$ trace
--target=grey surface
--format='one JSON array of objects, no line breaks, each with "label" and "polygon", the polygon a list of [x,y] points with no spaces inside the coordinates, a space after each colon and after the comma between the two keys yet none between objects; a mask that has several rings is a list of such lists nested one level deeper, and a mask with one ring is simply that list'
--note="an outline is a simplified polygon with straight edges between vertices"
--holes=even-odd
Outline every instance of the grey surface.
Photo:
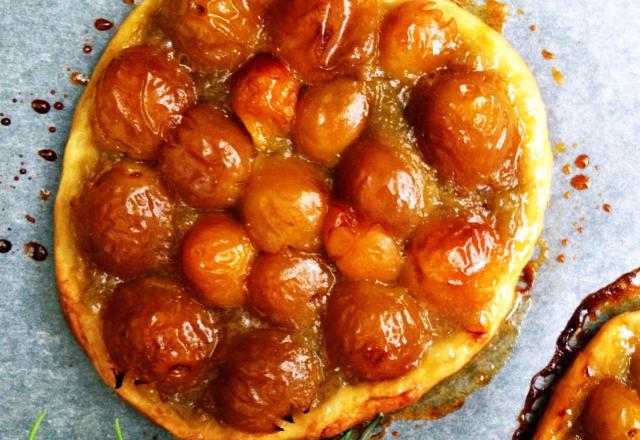
[{"label": "grey surface", "polygon": [[[533,302],[513,357],[490,385],[473,395],[461,410],[435,423],[409,422],[391,426],[388,432],[399,431],[403,439],[509,439],[531,376],[545,364],[552,353],[556,337],[582,297],[640,264],[638,208],[640,204],[640,114],[640,29],[640,3],[636,0],[583,0],[576,2],[553,0],[512,0],[506,35],[535,72],[548,107],[552,142],[570,145],[566,153],[557,155],[552,196],[544,237],[550,248],[550,259],[539,272],[533,293]],[[118,0],[0,0],[0,111],[12,119],[11,127],[0,126],[0,238],[9,238],[15,246],[9,254],[0,254],[0,439],[24,439],[38,412],[45,407],[49,413],[40,431],[40,439],[113,439],[112,420],[119,416],[127,439],[171,438],[121,402],[101,381],[66,327],[58,306],[51,256],[40,264],[26,257],[22,245],[34,239],[52,250],[52,198],[47,202],[39,201],[40,188],[55,190],[60,173],[61,158],[55,163],[46,162],[36,154],[40,148],[53,148],[62,156],[73,108],[83,88],[70,85],[68,67],[88,74],[113,32],[97,32],[92,25],[95,18],[106,17],[119,23],[130,8]],[[578,194],[571,190],[568,177],[560,170],[580,153],[588,153],[593,161],[586,173],[592,178],[592,189]],[[40,116],[30,109],[31,99],[45,97],[52,103],[68,93],[64,109]],[[549,73],[553,65],[567,76],[562,87],[555,84]],[[557,54],[556,61],[544,60],[540,54],[543,47]],[[94,52],[88,56],[82,52],[83,43],[93,44]],[[568,256],[565,264],[554,261],[559,252]],[[606,201],[614,207],[608,215],[600,207]],[[37,218],[35,226],[24,219],[27,213]],[[530,32],[528,25],[537,24],[538,32]],[[48,126],[57,126],[57,133],[49,134]],[[571,199],[563,199],[563,192],[572,191]],[[559,243],[564,237],[570,240],[566,248]],[[578,233],[574,224],[584,226],[584,233]],[[19,175],[22,161],[28,174]],[[516,8],[523,8],[525,15],[515,14]]]}]

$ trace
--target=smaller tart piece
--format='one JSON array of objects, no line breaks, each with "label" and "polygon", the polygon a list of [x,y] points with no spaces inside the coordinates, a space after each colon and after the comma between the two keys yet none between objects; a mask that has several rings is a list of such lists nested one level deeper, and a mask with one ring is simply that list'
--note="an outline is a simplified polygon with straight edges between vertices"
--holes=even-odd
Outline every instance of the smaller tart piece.
[{"label": "smaller tart piece", "polygon": [[271,6],[269,18],[275,53],[295,70],[305,82],[312,83],[326,82],[340,74],[357,73],[374,56],[377,45],[379,12],[379,0],[276,0]]},{"label": "smaller tart piece", "polygon": [[347,205],[339,203],[332,203],[330,207],[324,224],[323,239],[327,253],[337,266],[342,274],[353,280],[365,280],[387,282],[393,282],[397,279],[404,262],[402,251],[395,238],[380,225],[370,222]]},{"label": "smaller tart piece", "polygon": [[100,146],[106,149],[121,151],[138,160],[155,160],[161,144],[168,134],[180,121],[182,113],[196,101],[195,86],[188,71],[170,58],[166,52],[150,46],[135,46],[121,51],[105,69],[96,86],[93,115],[94,125]]},{"label": "smaller tart piece", "polygon": [[420,148],[428,162],[436,168],[443,179],[454,179],[457,184],[470,189],[480,186],[488,186],[500,189],[512,187],[516,180],[517,159],[519,155],[520,134],[517,115],[507,93],[507,84],[492,72],[457,72],[441,73],[432,85],[430,78],[424,77],[414,89],[408,109],[408,117],[413,123]]},{"label": "smaller tart piece", "polygon": [[215,215],[198,220],[186,235],[182,244],[181,263],[183,271],[188,280],[195,286],[199,299],[208,306],[228,308],[242,306],[246,301],[246,279],[249,274],[256,252],[242,225],[226,215]]},{"label": "smaller tart piece", "polygon": [[615,379],[605,379],[594,388],[587,399],[581,418],[585,433],[584,440],[620,440],[631,439],[640,434],[640,399],[636,391],[627,387]]},{"label": "smaller tart piece", "polygon": [[292,130],[296,115],[296,105],[301,84],[281,62],[269,55],[263,54],[257,56],[251,60],[235,75],[231,89],[231,104],[234,111],[242,121],[249,132],[258,150],[266,152],[283,151],[289,144],[287,137]]},{"label": "smaller tart piece", "polygon": [[380,60],[385,72],[393,78],[397,78],[409,83],[414,83],[419,78],[424,75],[446,67],[451,61],[453,53],[457,46],[457,40],[458,36],[456,22],[452,19],[445,19],[440,9],[432,2],[421,0],[414,0],[398,6],[386,15],[381,28],[380,53]]},{"label": "smaller tart piece", "polygon": [[125,373],[128,378],[146,383],[155,383],[161,392],[171,393],[187,389],[200,379],[210,366],[212,357],[218,341],[218,328],[214,315],[193,299],[182,285],[170,279],[150,277],[129,282],[120,286],[107,300],[102,311],[102,330],[104,341],[112,361],[118,372]]},{"label": "smaller tart piece", "polygon": [[119,163],[96,177],[85,186],[80,196],[74,201],[75,219],[79,240],[89,256],[100,268],[111,274],[124,278],[132,278],[160,268],[168,259],[168,253],[173,241],[173,226],[174,206],[167,193],[153,170],[142,164],[124,161]]},{"label": "smaller tart piece", "polygon": [[479,221],[456,218],[443,218],[421,226],[415,233],[407,249],[408,259],[402,277],[412,294],[442,314],[460,319],[466,330],[476,333],[484,333],[489,323],[484,320],[484,308],[491,301],[494,289],[493,276],[498,257],[498,245],[496,235],[492,227]]},{"label": "smaller tart piece", "polygon": [[297,106],[296,121],[294,132],[294,145],[297,152],[316,162],[329,167],[334,166],[338,161],[342,152],[362,134],[365,128],[369,111],[369,104],[364,82],[341,78],[329,83],[313,87],[304,92]]},{"label": "smaller tart piece", "polygon": [[547,367],[534,376],[525,407],[520,416],[520,427],[514,434],[513,439],[554,440],[558,439],[591,440],[619,440],[637,438],[640,433],[640,378],[637,374],[640,370],[640,312],[637,308],[640,291],[640,269],[636,269],[582,300],[558,339],[555,353]]},{"label": "smaller tart piece", "polygon": [[418,304],[402,287],[390,287],[364,282],[344,282],[337,285],[330,297],[325,321],[326,341],[327,349],[334,362],[348,370],[361,380],[370,381],[381,381],[395,378],[405,373],[417,365],[431,339]]},{"label": "smaller tart piece", "polygon": [[169,190],[177,195],[186,203],[195,208],[207,210],[221,209],[231,207],[237,200],[250,176],[254,151],[251,140],[241,126],[220,110],[210,105],[199,105],[187,110],[182,121],[169,141],[162,146],[159,158],[159,167],[161,175]]},{"label": "smaller tart piece", "polygon": [[272,253],[277,253],[289,247],[299,250],[308,251],[318,250],[321,245],[321,230],[328,207],[328,189],[322,173],[306,162],[297,158],[270,157],[256,164],[252,177],[241,200],[241,210],[247,230],[254,244],[261,250]]},{"label": "smaller tart piece", "polygon": [[233,71],[246,61],[256,50],[259,45],[264,24],[265,0],[165,0],[160,10],[158,23],[163,31],[170,37],[176,48],[188,57],[190,63],[195,70],[210,73],[220,69]]},{"label": "smaller tart piece", "polygon": [[273,324],[288,327],[310,327],[316,319],[318,308],[335,283],[334,276],[327,264],[318,256],[293,251],[279,254],[261,254],[255,261],[248,281],[249,303],[255,312]]},{"label": "smaller tart piece", "polygon": [[340,196],[368,219],[383,226],[398,236],[405,237],[421,222],[427,210],[425,194],[427,184],[425,175],[418,158],[414,158],[411,153],[373,139],[362,139],[347,150],[337,169],[336,176],[337,189]]},{"label": "smaller tart piece", "polygon": [[234,348],[223,367],[221,375],[210,387],[205,399],[209,404],[205,406],[216,413],[224,422],[242,431],[254,433],[268,433],[276,431],[277,425],[282,419],[310,408],[315,398],[322,375],[319,359],[304,344],[300,339],[282,330],[270,329],[268,330],[255,330],[234,343]]}]

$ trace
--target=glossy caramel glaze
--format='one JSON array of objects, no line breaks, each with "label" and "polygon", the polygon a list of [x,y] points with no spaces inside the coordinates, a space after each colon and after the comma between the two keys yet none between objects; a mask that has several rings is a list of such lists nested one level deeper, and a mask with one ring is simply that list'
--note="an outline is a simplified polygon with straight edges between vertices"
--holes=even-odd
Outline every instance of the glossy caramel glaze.
[{"label": "glossy caramel glaze", "polygon": [[294,411],[299,412],[310,408],[314,400],[322,375],[319,359],[305,347],[303,342],[283,330],[255,330],[234,343],[234,349],[223,368],[220,376],[211,386],[205,398],[213,400],[213,405],[204,404],[211,411],[217,413],[224,422],[247,432],[268,433],[276,430],[278,421],[291,415]]},{"label": "glossy caramel glaze", "polygon": [[250,176],[254,150],[252,143],[242,127],[222,111],[212,106],[198,105],[188,110],[169,141],[162,146],[159,159],[159,169],[166,186],[187,204],[195,208],[206,210],[223,209],[233,206],[239,197]]},{"label": "glossy caramel glaze", "polygon": [[[379,412],[389,412],[414,402],[438,383],[463,368],[492,338],[514,303],[514,284],[539,232],[548,189],[549,162],[543,109],[528,70],[499,36],[446,0],[412,2],[408,6],[375,0],[285,1],[281,0],[215,1],[145,0],[123,26],[107,50],[80,105],[65,160],[65,174],[58,201],[57,228],[61,231],[56,250],[64,311],[104,379],[113,382],[113,371],[119,372],[117,392],[180,438],[241,439],[268,437],[290,439],[330,437]],[[494,160],[491,184],[464,185],[447,175],[427,157],[418,135],[423,121],[411,117],[418,76],[436,80],[459,71],[482,71],[510,86],[506,104],[519,125],[512,161]],[[127,347],[125,340],[104,337],[105,305],[122,287],[125,277],[159,277],[172,280],[192,302],[215,316],[216,344],[211,357],[201,361],[184,356],[194,372],[193,378],[171,387],[118,367],[118,350]],[[105,145],[96,123],[87,125],[110,66],[137,49],[141,60],[156,50],[179,78],[185,72],[195,89],[191,101],[168,115],[167,124],[144,148],[145,158],[126,148]],[[107,249],[136,271],[127,275],[110,268],[83,246],[81,220],[94,229],[100,224],[81,202],[103,174],[126,163],[143,169],[145,197],[128,198],[128,178],[112,196],[108,185],[92,192],[91,211],[122,204],[133,209],[131,219],[146,215],[143,222],[123,225],[120,242]],[[177,87],[154,69],[141,111],[160,109],[173,101]],[[443,221],[458,225],[456,218],[473,225],[460,227],[460,238],[418,241],[418,233]],[[412,29],[415,18],[416,34],[434,43],[422,58],[413,46],[393,40]],[[136,67],[111,79],[111,90],[130,89],[140,72]],[[424,293],[454,280],[460,289],[448,290],[441,305]],[[405,70],[394,60],[384,67],[382,51],[407,54]],[[416,259],[426,275],[414,283],[407,275]],[[145,244],[143,258],[126,248],[128,242]],[[155,228],[159,240],[143,241],[149,228]],[[460,104],[462,129],[469,109]],[[64,218],[80,233],[70,236]],[[146,163],[122,162],[127,155]],[[497,130],[509,119],[495,119]],[[484,35],[483,45],[473,36]],[[519,156],[529,160],[520,167]]]},{"label": "glossy caramel glaze", "polygon": [[309,326],[313,324],[318,315],[319,309],[324,303],[326,297],[334,285],[335,278],[328,264],[317,256],[290,251],[278,254],[262,254],[255,261],[248,281],[249,297],[249,303],[256,314],[274,324],[288,327]]},{"label": "glossy caramel glaze", "polygon": [[379,2],[375,0],[277,0],[270,6],[269,29],[272,35],[275,53],[296,70],[304,81],[311,83],[317,83],[329,80],[341,74],[356,74],[365,66],[375,53],[378,37],[377,32],[379,17]]},{"label": "glossy caramel glaze", "polygon": [[219,329],[213,312],[207,310],[194,300],[182,285],[170,279],[148,277],[121,285],[108,299],[103,310],[103,332],[105,341],[118,372],[143,383],[155,383],[162,392],[170,393],[187,389],[208,372],[219,337]]},{"label": "glossy caramel glaze", "polygon": [[215,215],[208,217],[204,217],[197,221],[185,237],[182,245],[181,260],[182,269],[187,279],[194,285],[198,297],[203,303],[213,307],[237,307],[243,305],[246,301],[246,279],[249,274],[256,252],[242,225],[225,215]]},{"label": "glossy caramel glaze", "polygon": [[325,322],[327,337],[332,343],[327,347],[335,362],[346,367],[359,378],[366,380],[383,380],[396,377],[416,365],[428,345],[430,337],[418,303],[403,288],[391,288],[364,282],[346,282],[337,285],[330,298]]},{"label": "glossy caramel glaze", "polygon": [[290,143],[288,137],[293,127],[296,116],[296,106],[298,99],[298,94],[301,84],[284,64],[269,55],[263,54],[255,57],[241,68],[234,77],[231,89],[231,106],[249,132],[257,148],[262,151],[277,151],[287,147]]},{"label": "glossy caramel glaze", "polygon": [[148,46],[138,46],[122,51],[109,65],[101,77],[97,86],[94,111],[95,128],[102,147],[125,152],[135,159],[150,160],[156,157],[161,143],[179,122],[181,113],[195,102],[195,88],[189,73],[174,60],[169,59],[169,54],[160,49]]},{"label": "glossy caramel glaze", "polygon": [[78,234],[89,256],[102,269],[114,275],[126,278],[132,278],[160,268],[167,261],[174,234],[173,226],[174,204],[154,171],[147,166],[132,162],[120,162],[97,177],[85,186],[82,194],[75,203],[77,216],[75,220]]},{"label": "glossy caramel glaze", "polygon": [[225,0],[221,1],[203,0],[169,0],[161,7],[157,22],[162,30],[169,36],[180,52],[186,57],[188,62],[195,70],[209,72],[219,69],[233,70],[237,68],[255,52],[259,45],[264,25],[265,4],[267,0]]}]

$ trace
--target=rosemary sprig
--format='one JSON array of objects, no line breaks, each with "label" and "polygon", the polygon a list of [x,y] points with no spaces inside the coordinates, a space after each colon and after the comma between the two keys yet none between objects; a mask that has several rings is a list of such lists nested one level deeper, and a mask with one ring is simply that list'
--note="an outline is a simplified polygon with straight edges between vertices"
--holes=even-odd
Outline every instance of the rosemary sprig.
[{"label": "rosemary sprig", "polygon": [[42,410],[35,421],[31,429],[27,438],[27,440],[35,440],[38,431],[43,421],[46,416],[47,411],[46,410]]},{"label": "rosemary sprig", "polygon": [[[35,440],[38,431],[42,423],[46,416],[47,412],[46,410],[42,410],[39,414],[32,427],[26,440]],[[114,422],[114,431],[115,429],[116,440],[124,440],[120,425],[118,417]]]},{"label": "rosemary sprig", "polygon": [[384,414],[380,414],[366,426],[362,432],[359,437],[354,437],[357,435],[353,429],[348,430],[339,437],[338,440],[370,440],[375,433],[376,429],[380,426],[384,418]]},{"label": "rosemary sprig", "polygon": [[114,423],[114,428],[116,436],[116,440],[124,440],[120,426],[118,417],[117,419],[116,417]]}]

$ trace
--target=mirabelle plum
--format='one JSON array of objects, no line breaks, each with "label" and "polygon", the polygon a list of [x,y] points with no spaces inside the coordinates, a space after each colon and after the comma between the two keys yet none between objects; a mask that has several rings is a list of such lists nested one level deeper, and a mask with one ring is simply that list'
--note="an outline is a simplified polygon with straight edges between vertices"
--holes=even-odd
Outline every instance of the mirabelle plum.
[{"label": "mirabelle plum", "polygon": [[343,282],[338,284],[330,296],[325,321],[326,347],[333,361],[346,368],[362,380],[378,381],[396,378],[416,366],[430,341],[430,336],[419,306],[404,288],[383,286],[365,282]]},{"label": "mirabelle plum", "polygon": [[154,171],[144,165],[131,162],[119,162],[87,184],[79,197],[74,203],[79,240],[92,260],[102,269],[114,275],[124,278],[132,278],[160,268],[168,259],[168,252],[172,244],[174,232],[173,227],[174,206]]},{"label": "mirabelle plum", "polygon": [[253,331],[236,342],[222,369],[222,374],[210,387],[205,399],[215,403],[215,409],[206,404],[205,409],[215,411],[222,421],[235,428],[246,432],[259,433],[268,433],[276,431],[278,421],[297,412],[309,409],[315,399],[322,373],[318,358],[298,338],[281,330],[272,329]]},{"label": "mirabelle plum", "polygon": [[442,13],[433,2],[422,0],[414,0],[398,6],[386,15],[381,28],[380,47],[380,60],[385,72],[392,77],[411,83],[415,82],[419,77],[445,67],[450,63],[453,52],[457,45],[457,25],[453,19],[445,19]]},{"label": "mirabelle plum", "polygon": [[231,103],[234,111],[242,121],[249,132],[257,148],[261,151],[276,151],[281,150],[288,145],[287,137],[292,130],[296,116],[296,106],[300,84],[282,63],[269,55],[259,55],[250,61],[235,75],[231,91]]},{"label": "mirabelle plum", "polygon": [[190,63],[195,70],[207,73],[222,69],[233,71],[246,61],[258,48],[263,33],[266,4],[265,0],[166,0],[160,11],[158,22],[161,28],[171,39],[175,47],[189,58]]},{"label": "mirabelle plum", "polygon": [[378,35],[379,8],[377,0],[278,0],[272,6],[270,12],[270,27],[276,54],[297,71],[305,82],[314,83],[325,82],[340,74],[355,73],[372,58],[376,50]]},{"label": "mirabelle plum", "polygon": [[336,179],[338,192],[344,200],[353,205],[355,209],[374,223],[378,223],[397,235],[406,236],[421,222],[426,212],[425,190],[426,180],[424,173],[413,158],[398,148],[370,139],[363,139],[350,147],[337,167]]},{"label": "mirabelle plum", "polygon": [[488,186],[499,189],[513,186],[515,181],[520,139],[518,117],[507,93],[507,84],[495,74],[488,72],[455,72],[442,74],[432,86],[425,78],[419,82],[414,91],[408,109],[408,117],[413,123],[418,141],[426,159],[437,169],[442,178],[455,180],[459,185],[471,189],[481,186]]},{"label": "mirabelle plum", "polygon": [[258,314],[274,324],[289,327],[303,327],[310,326],[316,318],[318,307],[333,286],[334,282],[334,276],[329,267],[319,257],[298,252],[289,252],[277,254],[261,254],[254,262],[251,274],[248,280],[249,298],[249,303]]},{"label": "mirabelle plum", "polygon": [[136,280],[122,285],[108,298],[102,311],[104,341],[112,361],[118,371],[133,379],[147,383],[155,383],[160,391],[170,393],[184,390],[195,384],[211,365],[211,360],[218,341],[219,330],[214,316],[201,305],[191,298],[187,290],[180,284],[170,279],[149,277]]},{"label": "mirabelle plum", "polygon": [[415,233],[407,249],[408,259],[403,275],[404,281],[414,296],[426,302],[442,314],[459,318],[468,332],[485,333],[487,324],[485,319],[484,308],[493,295],[493,278],[498,262],[498,240],[492,227],[479,221],[470,221],[464,218],[442,218],[421,226]]},{"label": "mirabelle plum", "polygon": [[369,109],[369,102],[363,82],[344,79],[339,79],[332,82],[313,87],[304,92],[297,106],[296,121],[294,132],[294,144],[296,151],[312,160],[329,167],[336,164],[342,152],[362,134],[365,128]]},{"label": "mirabelle plum", "polygon": [[181,114],[196,101],[195,86],[188,72],[175,61],[171,60],[164,51],[150,46],[137,46],[125,49],[116,56],[105,69],[96,86],[93,113],[94,126],[101,148],[122,151],[139,160],[155,160],[161,144],[171,130],[180,122]]},{"label": "mirabelle plum", "polygon": [[256,252],[242,225],[225,215],[215,215],[198,220],[185,236],[182,246],[181,260],[183,272],[189,281],[196,287],[199,299],[206,305],[227,308],[240,306],[245,303],[247,294],[246,289],[246,280],[249,274]]},{"label": "mirabelle plum", "polygon": [[190,206],[201,209],[221,209],[230,207],[235,203],[250,176],[252,159],[254,152],[251,140],[240,126],[219,109],[206,105],[199,105],[192,108],[185,113],[182,123],[176,130],[171,140],[162,147],[159,158],[159,168],[164,181],[172,192],[177,194]]},{"label": "mirabelle plum", "polygon": [[261,250],[272,253],[277,253],[289,247],[300,250],[309,251],[320,249],[321,241],[320,236],[328,205],[328,189],[320,172],[302,160],[295,158],[267,157],[255,167],[252,177],[241,200],[241,209],[247,230],[254,244]]},{"label": "mirabelle plum", "polygon": [[327,253],[335,263],[342,274],[353,280],[375,280],[385,282],[392,282],[397,279],[403,264],[403,258],[400,247],[394,238],[380,225],[369,222],[347,205],[334,203],[330,207],[325,221],[323,239]]},{"label": "mirabelle plum", "polygon": [[593,390],[588,397],[581,417],[585,433],[585,440],[624,440],[636,437],[640,432],[640,399],[636,392],[626,387],[615,379],[606,379]]}]

